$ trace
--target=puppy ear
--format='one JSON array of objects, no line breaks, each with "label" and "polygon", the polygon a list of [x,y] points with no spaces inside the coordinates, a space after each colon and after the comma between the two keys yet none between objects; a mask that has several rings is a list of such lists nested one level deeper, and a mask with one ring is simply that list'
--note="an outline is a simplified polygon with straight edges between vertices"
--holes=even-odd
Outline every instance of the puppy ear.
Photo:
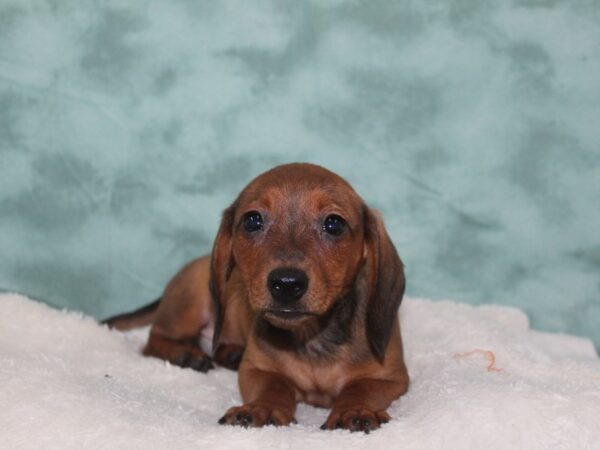
[{"label": "puppy ear", "polygon": [[211,258],[210,275],[209,286],[214,308],[215,318],[213,341],[213,351],[216,351],[225,313],[224,291],[227,282],[235,265],[235,263],[232,252],[232,240],[236,202],[223,212],[221,223],[214,243]]},{"label": "puppy ear", "polygon": [[372,351],[379,360],[383,360],[400,304],[402,300],[405,288],[405,281],[403,265],[394,246],[385,229],[383,221],[379,213],[365,208],[365,232],[366,254],[368,269],[367,273],[369,289],[369,294],[366,316],[366,331]]}]

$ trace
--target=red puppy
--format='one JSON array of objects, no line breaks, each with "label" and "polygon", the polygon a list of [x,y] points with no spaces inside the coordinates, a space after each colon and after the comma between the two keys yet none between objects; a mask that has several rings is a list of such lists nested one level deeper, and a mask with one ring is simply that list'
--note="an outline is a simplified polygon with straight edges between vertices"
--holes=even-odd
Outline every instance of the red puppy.
[{"label": "red puppy", "polygon": [[[405,288],[403,266],[378,214],[370,209],[344,179],[321,167],[309,164],[289,164],[274,168],[253,180],[224,213],[211,255],[192,261],[178,273],[168,285],[160,301],[132,313],[109,319],[108,324],[122,330],[152,322],[150,336],[143,354],[161,358],[181,366],[207,372],[213,362],[234,369],[239,368],[239,384],[244,404],[228,410],[218,423],[245,426],[286,425],[293,421],[298,401],[332,409],[323,429],[342,428],[368,432],[391,419],[386,411],[391,402],[407,391],[409,379],[403,358],[403,350],[397,313]],[[199,348],[198,338],[213,334],[213,359]]]}]

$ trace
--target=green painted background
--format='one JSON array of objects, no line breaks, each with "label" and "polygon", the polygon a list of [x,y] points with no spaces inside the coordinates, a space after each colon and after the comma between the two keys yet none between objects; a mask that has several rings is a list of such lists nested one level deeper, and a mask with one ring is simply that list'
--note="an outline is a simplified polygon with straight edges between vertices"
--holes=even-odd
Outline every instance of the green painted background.
[{"label": "green painted background", "polygon": [[180,264],[210,249],[220,213],[251,178],[271,166],[288,161],[309,161],[322,164],[348,178],[370,204],[383,210],[389,230],[406,264],[409,295],[515,305],[527,311],[536,327],[590,336],[600,343],[600,1],[560,0],[486,1],[482,0],[257,2],[0,0],[0,286],[100,317],[139,306],[156,297]]}]

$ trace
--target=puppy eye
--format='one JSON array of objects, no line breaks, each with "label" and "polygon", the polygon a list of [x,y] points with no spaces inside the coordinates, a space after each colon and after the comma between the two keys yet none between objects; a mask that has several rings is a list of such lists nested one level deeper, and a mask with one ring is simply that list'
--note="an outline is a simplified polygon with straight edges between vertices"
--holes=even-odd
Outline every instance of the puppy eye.
[{"label": "puppy eye", "polygon": [[324,221],[322,229],[327,233],[334,236],[338,236],[342,234],[345,230],[347,225],[344,219],[337,215],[333,214],[326,217]]},{"label": "puppy eye", "polygon": [[261,214],[256,211],[250,211],[244,215],[243,221],[243,225],[244,229],[248,232],[255,232],[261,230],[263,227],[263,218]]}]

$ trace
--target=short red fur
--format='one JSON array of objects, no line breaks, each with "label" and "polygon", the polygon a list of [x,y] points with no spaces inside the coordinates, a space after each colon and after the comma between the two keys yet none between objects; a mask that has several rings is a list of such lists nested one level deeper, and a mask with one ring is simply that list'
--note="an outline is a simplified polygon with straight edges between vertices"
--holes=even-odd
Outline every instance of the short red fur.
[{"label": "short red fur", "polygon": [[[293,422],[297,403],[302,402],[332,409],[323,429],[341,428],[368,432],[391,419],[386,411],[392,401],[408,391],[409,378],[403,357],[403,349],[397,312],[404,292],[405,281],[402,263],[378,213],[369,208],[344,179],[321,167],[309,164],[289,164],[274,168],[253,180],[224,213],[212,253],[189,263],[169,283],[155,312],[146,314],[146,320],[152,322],[151,332],[143,353],[202,371],[212,369],[213,362],[239,371],[239,383],[243,404],[229,409],[219,423],[244,426],[285,425]],[[275,300],[268,281],[271,273],[283,267],[307,274],[306,292],[289,307],[284,308]],[[325,232],[324,221],[333,216],[342,220],[342,231],[334,236]],[[249,213],[261,215],[262,227],[257,232],[243,229]],[[200,350],[198,339],[201,335],[214,337],[213,357]],[[106,322],[123,330],[133,321],[131,313],[126,321],[121,315]]]}]

